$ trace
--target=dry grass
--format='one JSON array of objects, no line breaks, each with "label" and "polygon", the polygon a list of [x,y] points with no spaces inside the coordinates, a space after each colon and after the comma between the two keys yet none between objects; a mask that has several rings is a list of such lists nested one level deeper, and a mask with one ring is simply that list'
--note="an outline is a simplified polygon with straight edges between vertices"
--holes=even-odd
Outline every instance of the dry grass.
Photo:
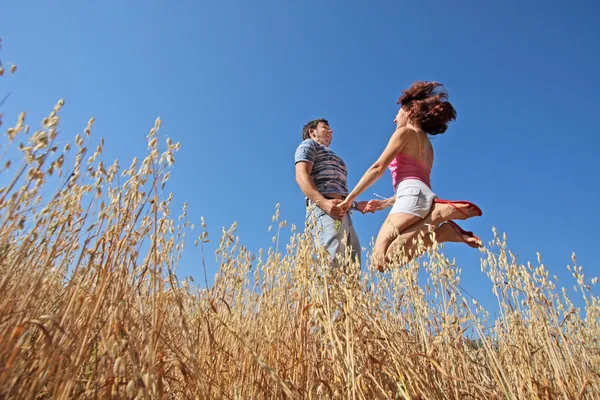
[{"label": "dry grass", "polygon": [[[148,136],[149,156],[123,170],[116,162],[110,166],[100,162],[101,143],[92,154],[86,147],[93,120],[72,146],[56,147],[61,101],[36,132],[28,133],[23,114],[7,132],[1,163],[5,165],[9,154],[19,154],[1,173],[7,184],[0,193],[0,398],[284,398],[455,399],[572,399],[600,397],[599,304],[579,266],[570,266],[586,305],[583,318],[562,290],[557,289],[544,265],[519,265],[499,235],[482,252],[482,280],[487,276],[499,303],[500,315],[495,321],[459,287],[460,269],[444,257],[439,245],[418,261],[384,274],[355,270],[344,275],[330,269],[309,238],[295,231],[283,253],[272,249],[255,260],[235,238],[235,226],[223,233],[217,255],[220,268],[213,286],[199,290],[189,281],[179,282],[175,274],[186,236],[195,229],[184,211],[178,219],[170,217],[170,198],[161,194],[178,145],[168,141],[161,154],[157,137],[159,119]],[[201,246],[209,239],[203,222],[196,243]],[[277,213],[273,220],[276,231],[288,228]],[[427,271],[427,283],[417,285],[419,269]]]}]

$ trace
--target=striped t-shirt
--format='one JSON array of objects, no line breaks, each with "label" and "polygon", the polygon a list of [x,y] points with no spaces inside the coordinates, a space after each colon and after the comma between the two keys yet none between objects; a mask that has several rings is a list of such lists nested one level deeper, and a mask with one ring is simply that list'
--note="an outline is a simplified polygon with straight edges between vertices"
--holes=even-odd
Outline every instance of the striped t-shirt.
[{"label": "striped t-shirt", "polygon": [[317,189],[322,194],[331,194],[335,193],[346,197],[348,193],[347,180],[347,171],[346,166],[342,159],[331,149],[318,143],[314,140],[310,138],[303,141],[297,148],[295,154],[295,164],[302,161],[313,163],[311,175]]}]

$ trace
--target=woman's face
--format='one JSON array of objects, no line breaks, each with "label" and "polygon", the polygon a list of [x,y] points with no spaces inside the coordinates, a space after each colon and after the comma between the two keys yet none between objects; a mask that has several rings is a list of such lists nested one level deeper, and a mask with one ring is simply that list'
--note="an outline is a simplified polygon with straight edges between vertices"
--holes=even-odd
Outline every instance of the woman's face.
[{"label": "woman's face", "polygon": [[394,122],[397,126],[397,128],[405,127],[407,125],[408,121],[408,114],[401,106],[394,120]]}]

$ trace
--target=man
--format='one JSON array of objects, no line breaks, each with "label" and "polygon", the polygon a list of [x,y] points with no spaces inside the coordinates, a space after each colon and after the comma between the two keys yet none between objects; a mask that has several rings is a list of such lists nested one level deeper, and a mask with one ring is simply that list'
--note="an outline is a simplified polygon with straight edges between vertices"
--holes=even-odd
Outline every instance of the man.
[{"label": "man", "polygon": [[[360,243],[349,214],[345,213],[338,205],[348,195],[346,166],[342,159],[329,147],[332,140],[332,132],[326,119],[317,119],[308,122],[303,128],[302,135],[303,142],[297,147],[295,154],[296,181],[304,194],[307,208],[306,215],[307,229],[314,233],[320,229],[320,243],[328,251],[333,261],[338,253],[343,258],[346,249],[343,242],[347,235],[347,244],[350,248],[351,255],[360,265],[361,259],[361,252]],[[363,213],[368,202],[361,202],[352,204],[351,209],[356,209]]]}]

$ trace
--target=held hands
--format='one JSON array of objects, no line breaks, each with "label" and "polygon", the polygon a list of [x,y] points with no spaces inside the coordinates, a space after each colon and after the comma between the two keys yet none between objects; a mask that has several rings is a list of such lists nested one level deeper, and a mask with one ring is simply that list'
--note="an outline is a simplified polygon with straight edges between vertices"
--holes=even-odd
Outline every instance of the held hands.
[{"label": "held hands", "polygon": [[[363,201],[361,202],[356,203],[356,209],[360,212],[364,214],[366,212],[365,210],[369,202]],[[344,210],[345,214],[351,206],[353,201],[349,201],[346,199],[339,204],[339,207]]]},{"label": "held hands", "polygon": [[[346,214],[352,205],[352,201],[335,199],[327,199],[322,203],[321,208],[330,216],[335,219],[341,220]],[[363,201],[356,203],[356,209],[363,214],[368,213],[373,213],[376,211],[381,210],[386,208],[386,201],[374,199],[369,201]]]},{"label": "held hands", "polygon": [[340,207],[342,200],[336,199],[327,199],[323,201],[320,208],[333,218],[340,220],[345,216],[347,210]]},{"label": "held hands", "polygon": [[[356,209],[363,214],[369,213],[373,213],[376,211],[385,209],[388,205],[386,201],[382,200],[375,199],[368,201],[363,201],[356,203]],[[339,207],[346,211],[351,207],[351,202],[347,202],[346,200],[339,204]]]},{"label": "held hands", "polygon": [[338,204],[339,208],[343,210],[344,214],[345,215],[352,204],[352,201],[348,201],[348,199],[346,199],[342,201]]}]

